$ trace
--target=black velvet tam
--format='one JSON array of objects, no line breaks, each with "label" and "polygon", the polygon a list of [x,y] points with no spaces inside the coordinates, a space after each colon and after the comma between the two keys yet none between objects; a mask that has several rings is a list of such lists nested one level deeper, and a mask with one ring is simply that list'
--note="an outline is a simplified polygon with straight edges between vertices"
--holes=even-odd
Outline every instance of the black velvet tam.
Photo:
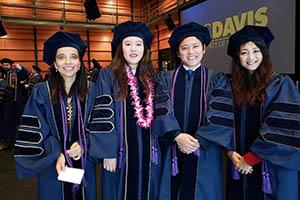
[{"label": "black velvet tam", "polygon": [[151,47],[152,42],[153,38],[153,34],[152,33],[146,24],[141,22],[134,22],[128,21],[115,26],[114,30],[114,34],[112,42],[113,46],[116,48],[120,43],[125,38],[129,36],[136,36],[142,38],[144,42],[147,49],[150,49]]},{"label": "black velvet tam", "polygon": [[62,47],[73,47],[77,49],[80,57],[83,58],[83,56],[86,50],[86,45],[81,38],[79,34],[72,33],[61,31],[55,33],[51,36],[44,42],[43,57],[43,61],[52,67],[54,59],[57,49],[61,48]]},{"label": "black velvet tam", "polygon": [[180,44],[185,38],[193,36],[197,37],[199,40],[207,46],[210,43],[211,39],[210,34],[208,28],[204,26],[194,22],[190,22],[190,23],[185,24],[178,27],[174,29],[171,36],[168,41],[172,50],[177,51]]},{"label": "black velvet tam", "polygon": [[271,42],[273,41],[274,37],[272,33],[268,27],[256,26],[251,25],[247,25],[242,29],[236,32],[232,35],[230,36],[227,50],[227,54],[232,57],[233,57],[235,51],[243,44],[249,41],[258,41],[264,44],[268,49],[269,47]]}]

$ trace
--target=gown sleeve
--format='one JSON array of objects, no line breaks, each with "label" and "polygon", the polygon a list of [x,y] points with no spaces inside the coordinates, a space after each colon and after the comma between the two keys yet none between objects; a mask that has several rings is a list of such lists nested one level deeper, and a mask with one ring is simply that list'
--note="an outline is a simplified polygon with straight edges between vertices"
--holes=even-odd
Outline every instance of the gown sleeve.
[{"label": "gown sleeve", "polygon": [[89,134],[89,155],[98,161],[104,158],[117,158],[118,154],[118,142],[117,119],[117,101],[114,96],[113,89],[113,83],[111,70],[110,68],[106,68],[101,70],[97,79],[95,86],[95,99],[94,103],[89,121],[89,126],[88,130]]},{"label": "gown sleeve", "polygon": [[264,108],[263,112],[264,114],[261,128],[259,131],[259,136],[251,146],[251,150],[260,157],[276,165],[295,170],[300,170],[300,101],[299,92],[292,80],[287,76],[277,76],[267,88],[266,91],[266,97],[264,103]]},{"label": "gown sleeve", "polygon": [[17,69],[17,73],[19,76],[20,80],[18,81],[23,81],[27,79],[29,77],[29,73],[27,69],[25,67],[21,66],[21,69]]},{"label": "gown sleeve", "polygon": [[162,138],[162,137],[171,139],[171,140],[175,138],[178,133],[180,133],[180,127],[178,122],[175,116],[173,107],[171,99],[171,82],[172,74],[169,70],[168,72],[163,71],[158,74],[156,82],[155,91],[156,92],[155,97],[155,116],[156,116],[154,124],[154,131],[157,136]]},{"label": "gown sleeve", "polygon": [[3,105],[12,101],[11,98],[11,92],[10,88],[8,84],[4,79],[0,79],[0,105]]},{"label": "gown sleeve", "polygon": [[50,107],[47,94],[43,89],[41,84],[37,84],[34,88],[30,97],[28,100],[23,113],[20,120],[20,124],[16,136],[15,151],[14,155],[16,167],[17,174],[19,178],[23,179],[38,175],[42,171],[46,168],[53,164],[57,159],[60,154],[61,150],[60,143],[58,140],[59,137],[56,132],[51,129],[50,126],[54,127],[52,119],[53,119],[50,113],[46,111],[46,107]]},{"label": "gown sleeve", "polygon": [[[213,75],[209,83],[209,87],[207,95],[207,110],[204,123],[197,131],[195,136],[199,141],[201,146],[201,141],[206,141],[217,144],[229,150],[233,148],[233,141],[232,143],[233,133],[234,116],[233,109],[233,103],[231,89],[229,81],[226,76],[222,72],[217,74]],[[207,145],[202,145],[203,148],[207,147]]]},{"label": "gown sleeve", "polygon": [[262,162],[264,160],[262,159],[256,155],[256,154],[252,152],[247,152],[249,153],[246,153],[243,157],[245,161],[246,161],[248,165],[253,166],[257,164]]}]

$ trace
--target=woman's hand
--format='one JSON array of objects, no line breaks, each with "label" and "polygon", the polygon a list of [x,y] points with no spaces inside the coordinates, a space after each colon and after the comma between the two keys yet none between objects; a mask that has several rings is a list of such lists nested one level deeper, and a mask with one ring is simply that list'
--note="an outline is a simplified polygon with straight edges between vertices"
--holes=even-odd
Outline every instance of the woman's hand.
[{"label": "woman's hand", "polygon": [[83,153],[83,151],[81,147],[78,142],[74,142],[76,143],[73,143],[69,150],[67,150],[67,152],[71,158],[75,160],[79,160],[81,157]]},{"label": "woman's hand", "polygon": [[253,173],[252,172],[253,170],[251,166],[249,165],[248,164],[240,154],[235,151],[229,151],[228,150],[227,155],[232,162],[234,164],[236,169],[243,174]]},{"label": "woman's hand", "polygon": [[56,162],[56,169],[58,174],[60,174],[60,172],[65,170],[66,165],[65,164],[65,156],[61,153]]},{"label": "woman's hand", "polygon": [[189,154],[197,150],[200,146],[197,139],[196,139],[190,135],[185,133],[180,133],[175,139],[176,142],[180,151],[184,153]]},{"label": "woman's hand", "polygon": [[253,172],[253,168],[242,158],[242,159],[238,165],[237,169],[239,169],[237,170],[243,174],[253,173],[251,172]]},{"label": "woman's hand", "polygon": [[237,168],[242,158],[242,156],[238,153],[235,151],[228,151],[227,154],[228,157],[232,162],[235,166]]},{"label": "woman's hand", "polygon": [[113,172],[117,171],[116,170],[117,163],[117,159],[116,158],[108,159],[104,158],[106,159],[103,159],[103,168],[108,171]]}]

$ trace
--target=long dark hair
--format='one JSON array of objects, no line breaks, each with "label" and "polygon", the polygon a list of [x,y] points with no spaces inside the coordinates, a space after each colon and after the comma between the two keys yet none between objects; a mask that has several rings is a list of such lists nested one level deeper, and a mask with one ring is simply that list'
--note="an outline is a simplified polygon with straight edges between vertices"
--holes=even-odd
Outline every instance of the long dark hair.
[{"label": "long dark hair", "polygon": [[63,96],[67,96],[70,97],[76,92],[81,102],[85,101],[87,90],[87,77],[85,67],[82,58],[80,58],[80,68],[77,72],[76,74],[76,78],[71,87],[69,94],[66,93],[65,88],[65,82],[63,78],[58,71],[57,72],[54,66],[51,67],[50,72],[49,78],[50,82],[50,88],[51,98],[53,103],[58,103],[59,101],[59,96],[60,92]]},{"label": "long dark hair", "polygon": [[[123,54],[122,43],[121,41],[116,50],[116,52],[111,64],[112,68],[112,71],[115,79],[118,83],[119,85],[118,98],[119,100],[123,100],[127,97],[128,93],[127,82],[127,77],[126,73],[125,68],[126,61]],[[147,83],[147,80],[153,81],[155,78],[155,73],[152,67],[150,60],[150,50],[148,50],[145,46],[143,56],[140,61],[137,68],[138,79],[141,83],[143,88],[145,89],[147,94],[149,94],[150,90],[150,89]]]},{"label": "long dark hair", "polygon": [[241,105],[248,104],[253,105],[257,101],[263,101],[265,97],[265,90],[268,85],[271,81],[271,78],[273,70],[272,62],[270,58],[269,52],[265,45],[260,42],[254,41],[253,42],[261,51],[263,56],[263,60],[260,66],[251,74],[250,74],[248,70],[241,65],[240,60],[240,47],[235,51],[232,62],[232,87],[236,106],[240,107]]}]

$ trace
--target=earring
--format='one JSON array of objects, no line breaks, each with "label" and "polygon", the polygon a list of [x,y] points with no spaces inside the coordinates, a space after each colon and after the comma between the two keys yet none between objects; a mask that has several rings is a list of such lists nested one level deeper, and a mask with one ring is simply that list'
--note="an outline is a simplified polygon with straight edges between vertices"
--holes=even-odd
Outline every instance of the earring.
[{"label": "earring", "polygon": [[54,62],[55,72],[58,72],[58,69],[55,63]]}]

